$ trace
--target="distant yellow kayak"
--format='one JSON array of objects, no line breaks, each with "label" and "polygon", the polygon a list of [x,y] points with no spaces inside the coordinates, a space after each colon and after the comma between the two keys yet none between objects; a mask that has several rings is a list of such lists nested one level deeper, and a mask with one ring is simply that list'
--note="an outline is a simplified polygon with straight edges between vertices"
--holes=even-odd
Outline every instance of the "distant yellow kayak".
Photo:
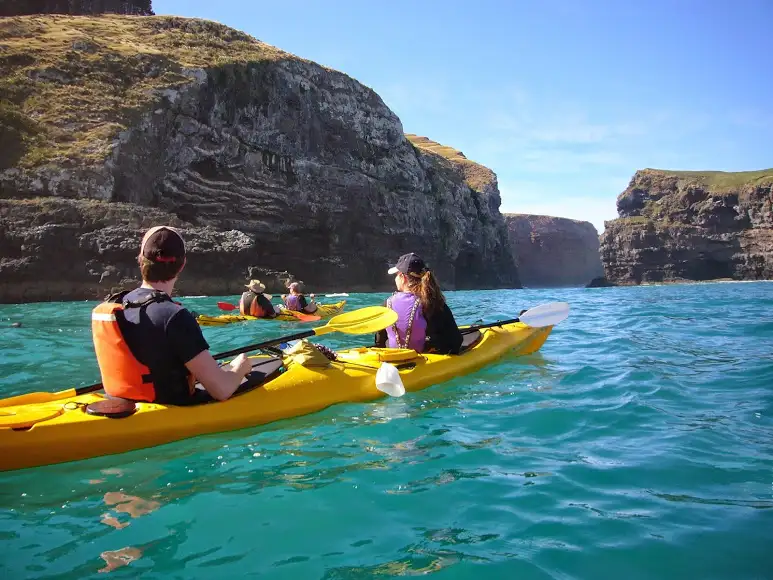
[{"label": "distant yellow kayak", "polygon": [[39,466],[119,453],[158,445],[199,435],[240,429],[315,412],[337,403],[367,401],[386,396],[376,386],[376,374],[382,362],[387,361],[396,367],[406,391],[415,391],[478,370],[509,352],[525,356],[539,350],[552,330],[552,326],[537,328],[518,322],[465,334],[466,349],[460,355],[417,354],[414,350],[362,348],[339,351],[337,360],[326,366],[304,366],[292,360],[266,356],[250,357],[258,380],[255,387],[226,401],[189,406],[169,406],[152,403],[137,403],[135,413],[122,418],[111,418],[87,413],[85,406],[106,400],[103,394],[88,394],[24,405],[0,406],[0,471]]},{"label": "distant yellow kayak", "polygon": [[[198,315],[197,320],[201,326],[217,326],[235,323],[262,320],[274,320],[290,322],[295,322],[299,320],[282,307],[282,313],[273,319],[264,319],[246,315],[234,314],[224,314],[215,316],[203,315]],[[328,304],[318,304],[317,312],[312,313],[324,319],[331,317],[343,312],[346,304],[345,300],[339,302]]]}]

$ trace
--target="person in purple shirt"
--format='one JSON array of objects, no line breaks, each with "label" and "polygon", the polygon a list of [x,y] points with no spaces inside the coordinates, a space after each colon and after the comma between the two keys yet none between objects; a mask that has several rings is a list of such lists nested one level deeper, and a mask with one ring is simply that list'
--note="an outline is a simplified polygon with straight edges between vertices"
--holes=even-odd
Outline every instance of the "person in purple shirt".
[{"label": "person in purple shirt", "polygon": [[462,336],[435,277],[422,258],[413,253],[401,255],[396,265],[388,270],[388,274],[395,275],[396,291],[384,304],[398,313],[398,319],[396,323],[376,334],[375,341],[377,347],[410,348],[420,353],[429,351],[441,354],[458,354],[462,343]]},{"label": "person in purple shirt", "polygon": [[317,311],[318,306],[315,300],[315,294],[310,294],[311,301],[309,302],[301,291],[301,283],[297,282],[293,282],[288,285],[290,293],[282,296],[286,309],[311,314]]}]

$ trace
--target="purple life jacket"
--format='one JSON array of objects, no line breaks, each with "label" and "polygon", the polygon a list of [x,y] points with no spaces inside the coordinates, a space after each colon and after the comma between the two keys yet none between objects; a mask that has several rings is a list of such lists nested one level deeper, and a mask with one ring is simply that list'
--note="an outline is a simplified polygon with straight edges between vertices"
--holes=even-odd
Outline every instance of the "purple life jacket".
[{"label": "purple life jacket", "polygon": [[388,339],[387,346],[391,348],[410,348],[419,353],[424,352],[427,322],[423,314],[421,302],[418,297],[408,292],[395,292],[386,302],[387,307],[398,313],[398,321],[386,329]]},{"label": "purple life jacket", "polygon": [[285,300],[285,306],[288,310],[299,311],[303,311],[300,303],[300,299],[299,295],[287,294]]}]

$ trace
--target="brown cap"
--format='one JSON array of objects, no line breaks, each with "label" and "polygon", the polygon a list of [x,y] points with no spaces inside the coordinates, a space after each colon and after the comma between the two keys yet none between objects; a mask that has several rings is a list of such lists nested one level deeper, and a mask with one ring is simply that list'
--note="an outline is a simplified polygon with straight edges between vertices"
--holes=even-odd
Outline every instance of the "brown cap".
[{"label": "brown cap", "polygon": [[156,226],[147,231],[142,240],[140,251],[141,256],[153,262],[169,263],[174,262],[180,262],[184,259],[186,254],[185,243],[181,235],[176,229],[169,226]]}]

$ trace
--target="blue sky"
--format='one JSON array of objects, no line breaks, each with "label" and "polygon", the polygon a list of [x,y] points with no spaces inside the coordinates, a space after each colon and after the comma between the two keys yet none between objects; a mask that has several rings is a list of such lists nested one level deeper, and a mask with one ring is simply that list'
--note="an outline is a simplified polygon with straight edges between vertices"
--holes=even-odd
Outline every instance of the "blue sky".
[{"label": "blue sky", "polygon": [[623,0],[540,0],[520,1],[394,0],[379,2],[342,0],[265,2],[257,0],[154,0],[154,12],[217,20],[287,51],[344,72],[375,90],[399,116],[405,130],[460,149],[467,157],[493,169],[498,174],[503,212],[538,213],[591,221],[601,233],[604,220],[616,217],[615,200],[637,169],[648,167],[673,169],[742,171],[773,167],[773,0],[650,0],[646,3]]}]

